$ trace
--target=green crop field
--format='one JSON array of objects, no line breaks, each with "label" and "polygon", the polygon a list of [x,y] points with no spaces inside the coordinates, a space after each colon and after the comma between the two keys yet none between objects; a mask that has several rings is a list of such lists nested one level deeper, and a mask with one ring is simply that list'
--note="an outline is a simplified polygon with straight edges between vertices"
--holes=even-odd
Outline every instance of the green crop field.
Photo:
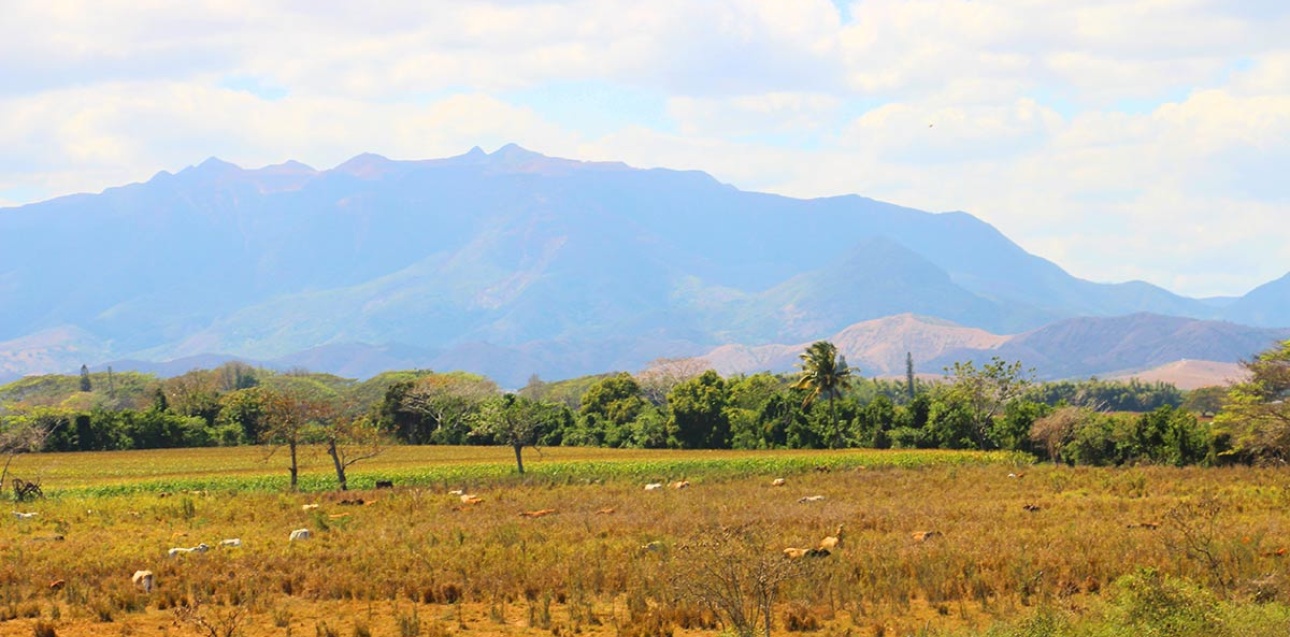
[{"label": "green crop field", "polygon": [[[576,447],[558,447],[525,451],[528,479],[552,482],[585,480],[654,479],[664,480],[698,476],[735,477],[746,474],[793,473],[818,469],[869,467],[910,467],[969,464],[1015,464],[1027,462],[1025,456],[1001,452],[865,450],[821,451],[641,450]],[[239,447],[106,452],[53,453],[17,457],[10,473],[41,482],[46,491],[113,493],[217,489],[282,490],[287,486],[285,451],[270,456],[262,447]],[[392,446],[375,458],[353,465],[350,483],[357,488],[370,487],[378,480],[392,480],[403,485],[435,485],[465,480],[503,480],[515,473],[514,456],[508,447]],[[320,447],[302,451],[301,490],[309,491],[334,489],[337,483],[328,458]]]},{"label": "green crop field", "polygon": [[[498,448],[393,447],[377,458],[354,466],[356,490],[340,493],[320,454],[309,452],[303,492],[285,493],[285,466],[254,448],[34,455],[17,457],[10,471],[46,486],[46,498],[11,505],[15,514],[0,519],[0,635],[98,637],[153,634],[215,637],[516,635],[665,636],[762,634],[800,632],[825,636],[960,635],[1290,635],[1290,516],[1290,478],[1280,469],[1075,468],[1033,465],[1014,455],[919,451],[753,452],[622,451],[560,448],[526,452],[528,474],[516,476],[510,450]],[[131,583],[136,570],[153,573],[152,591]],[[377,479],[393,479],[394,489],[369,489]],[[310,539],[290,541],[294,529],[310,529]],[[205,544],[211,550],[169,553]],[[647,481],[666,485],[647,492]]]}]

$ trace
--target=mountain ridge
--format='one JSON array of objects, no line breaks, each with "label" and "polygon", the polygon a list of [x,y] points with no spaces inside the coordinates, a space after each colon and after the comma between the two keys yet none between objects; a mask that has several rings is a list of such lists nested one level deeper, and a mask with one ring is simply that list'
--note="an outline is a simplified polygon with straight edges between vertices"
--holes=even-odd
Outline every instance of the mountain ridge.
[{"label": "mountain ridge", "polygon": [[214,157],[174,173],[161,171],[145,182],[0,210],[0,237],[21,237],[0,247],[0,341],[9,343],[62,326],[74,326],[94,361],[135,358],[159,360],[210,353],[266,360],[345,343],[402,344],[522,378],[533,372],[552,377],[604,371],[591,365],[638,366],[661,356],[696,355],[722,345],[760,345],[816,339],[861,321],[913,311],[996,333],[1019,333],[1078,316],[1113,316],[1145,311],[1211,320],[1233,313],[1276,324],[1290,305],[1290,285],[1265,285],[1259,295],[1226,303],[1189,299],[1145,283],[1102,284],[1081,280],[1011,242],[997,229],[965,212],[929,213],[853,195],[806,200],[738,190],[704,173],[553,158],[510,144],[490,153],[477,148],[453,157],[407,161],[364,153],[324,171],[293,161],[247,170]]}]

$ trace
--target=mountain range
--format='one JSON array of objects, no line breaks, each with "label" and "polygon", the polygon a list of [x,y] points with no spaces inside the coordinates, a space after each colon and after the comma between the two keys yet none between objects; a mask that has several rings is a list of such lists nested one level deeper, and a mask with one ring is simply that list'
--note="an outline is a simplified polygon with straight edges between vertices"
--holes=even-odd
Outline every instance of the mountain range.
[{"label": "mountain range", "polygon": [[[961,347],[1017,357],[1051,377],[1145,367],[1165,352],[1194,351],[1174,343],[1221,335],[1200,359],[1226,361],[1249,356],[1281,336],[1290,304],[1290,275],[1233,299],[1191,299],[1143,282],[1107,284],[1082,280],[1016,245],[988,224],[964,212],[929,213],[855,196],[804,200],[739,190],[701,173],[552,158],[510,144],[490,154],[477,148],[454,158],[401,162],[365,153],[327,171],[292,162],[249,170],[213,158],[177,173],[161,172],[145,182],[0,211],[0,378],[117,362],[210,361],[230,357],[362,376],[393,367],[472,370],[514,387],[535,372],[549,379],[643,366],[654,359],[804,342],[846,334],[855,324],[910,313],[976,335]],[[1063,347],[1105,348],[1096,356],[1035,345],[1048,328],[1072,334]],[[947,350],[919,362],[928,366],[969,351]],[[1123,333],[1134,335],[1124,347],[1105,349]],[[903,318],[912,329],[928,320]]]}]

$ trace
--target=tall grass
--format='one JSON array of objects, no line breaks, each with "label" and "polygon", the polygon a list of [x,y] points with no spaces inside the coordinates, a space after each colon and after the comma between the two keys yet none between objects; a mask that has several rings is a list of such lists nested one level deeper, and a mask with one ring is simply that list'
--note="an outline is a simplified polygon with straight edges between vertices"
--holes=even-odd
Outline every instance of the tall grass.
[{"label": "tall grass", "polygon": [[[394,477],[396,489],[289,494],[274,489],[271,476],[241,469],[188,482],[155,474],[137,486],[94,482],[92,467],[65,467],[54,497],[29,505],[38,517],[0,519],[0,617],[0,634],[30,634],[38,617],[62,634],[91,635],[170,622],[194,603],[218,620],[234,605],[248,608],[242,636],[310,634],[322,623],[340,634],[444,634],[467,629],[470,634],[711,634],[730,629],[737,598],[696,593],[693,573],[708,572],[708,588],[755,577],[782,562],[785,547],[812,547],[842,523],[847,531],[840,548],[776,581],[772,632],[817,626],[823,634],[887,635],[995,630],[1002,634],[1113,634],[1107,625],[1142,634],[1168,614],[1171,600],[1199,600],[1220,610],[1188,624],[1191,631],[1213,619],[1263,635],[1287,616],[1287,478],[1280,471],[1260,469],[1077,469],[1014,465],[1015,457],[937,453],[629,453],[582,457],[551,450],[521,479],[498,457],[454,461],[448,449],[437,466],[417,467],[432,456],[393,455],[364,479]],[[166,550],[240,537],[243,547],[169,559]],[[140,568],[154,571],[158,589],[149,595],[130,588],[129,575]],[[644,491],[644,482],[689,478],[691,488]],[[722,537],[743,537],[734,553],[710,549]],[[469,506],[447,490],[462,488],[483,500]],[[287,542],[291,529],[311,528],[311,541]],[[103,459],[88,454],[61,456],[62,463]],[[520,512],[554,508],[546,517],[524,518]],[[787,486],[771,486],[773,477],[787,477]],[[939,531],[919,541],[914,533]]]}]

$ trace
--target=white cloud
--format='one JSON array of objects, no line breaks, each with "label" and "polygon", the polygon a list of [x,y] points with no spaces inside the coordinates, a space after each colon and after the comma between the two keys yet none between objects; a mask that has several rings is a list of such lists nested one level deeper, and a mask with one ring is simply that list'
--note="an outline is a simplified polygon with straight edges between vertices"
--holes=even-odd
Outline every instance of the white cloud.
[{"label": "white cloud", "polygon": [[[805,196],[857,193],[930,210],[967,209],[1028,247],[1081,275],[1105,281],[1138,277],[1197,294],[1241,292],[1290,268],[1289,191],[1280,174],[1290,155],[1290,5],[1279,0],[1093,0],[1067,3],[1032,0],[864,0],[850,5],[846,24],[828,0],[658,0],[646,3],[612,0],[403,1],[361,5],[337,0],[203,0],[183,4],[13,0],[0,24],[0,201],[99,189],[219,156],[251,167],[293,158],[324,168],[365,150],[403,158],[442,156],[513,141],[548,154],[703,170],[742,187]],[[525,102],[530,93],[577,100],[576,91],[545,93],[544,87],[581,83],[658,96],[658,114],[606,133],[549,114],[561,105]]]}]

